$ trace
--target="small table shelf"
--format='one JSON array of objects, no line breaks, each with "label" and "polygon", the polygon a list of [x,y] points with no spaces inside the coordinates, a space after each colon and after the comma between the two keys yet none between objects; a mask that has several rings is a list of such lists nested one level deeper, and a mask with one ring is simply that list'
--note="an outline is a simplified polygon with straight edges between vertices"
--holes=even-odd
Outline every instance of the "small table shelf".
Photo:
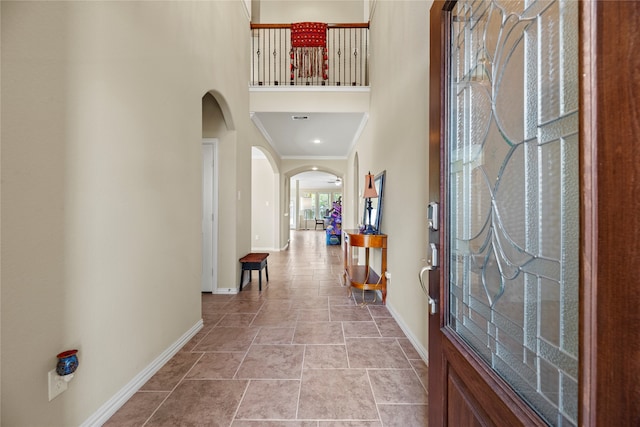
[{"label": "small table shelf", "polygon": [[[344,240],[344,275],[345,281],[351,292],[351,287],[366,290],[380,290],[382,294],[382,303],[386,304],[386,295],[387,281],[386,277],[387,261],[387,235],[381,234],[360,234],[358,230],[343,230]],[[381,255],[380,272],[379,274],[370,267],[370,249],[381,249]],[[355,264],[353,258],[353,247],[360,247],[365,248],[365,264],[361,265]]]}]

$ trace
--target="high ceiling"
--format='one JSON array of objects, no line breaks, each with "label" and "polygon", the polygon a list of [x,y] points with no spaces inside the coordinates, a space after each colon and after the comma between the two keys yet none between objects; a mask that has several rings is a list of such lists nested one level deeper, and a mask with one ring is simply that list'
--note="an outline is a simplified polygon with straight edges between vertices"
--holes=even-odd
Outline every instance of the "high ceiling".
[{"label": "high ceiling", "polygon": [[367,114],[360,112],[342,112],[338,113],[316,112],[312,113],[302,112],[256,112],[251,114],[253,121],[277,153],[284,159],[299,158],[345,159],[361,132],[367,119]]}]

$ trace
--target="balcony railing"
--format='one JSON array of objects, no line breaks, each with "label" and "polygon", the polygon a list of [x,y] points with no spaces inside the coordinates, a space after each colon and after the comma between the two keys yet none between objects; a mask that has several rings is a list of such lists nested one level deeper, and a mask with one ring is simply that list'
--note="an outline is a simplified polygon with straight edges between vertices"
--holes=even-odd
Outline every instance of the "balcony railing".
[{"label": "balcony railing", "polygon": [[251,86],[368,86],[369,24],[365,23],[328,24],[326,38],[327,46],[327,73],[313,73],[309,76],[297,71],[298,65],[292,57],[291,36],[291,24],[257,24],[251,23],[251,30],[252,34],[251,41],[252,57]]}]

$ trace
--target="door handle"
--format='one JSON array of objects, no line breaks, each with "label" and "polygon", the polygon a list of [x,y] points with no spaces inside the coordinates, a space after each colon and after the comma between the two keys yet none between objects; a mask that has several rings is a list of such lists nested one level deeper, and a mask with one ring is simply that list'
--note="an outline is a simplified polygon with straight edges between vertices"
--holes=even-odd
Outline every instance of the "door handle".
[{"label": "door handle", "polygon": [[[437,245],[434,243],[430,243],[429,246],[430,252],[430,256],[427,260],[427,265],[420,270],[419,279],[421,287],[428,299],[429,309],[429,313],[433,315],[438,313],[438,301],[430,296],[428,291],[424,285],[423,276],[426,271],[435,270],[438,266],[439,262]],[[438,230],[439,225],[438,202],[430,202],[428,205],[427,219],[429,228],[433,231]]]},{"label": "door handle", "polygon": [[423,291],[428,299],[429,309],[429,313],[432,315],[438,313],[438,303],[437,299],[433,299],[429,294],[424,284],[423,278],[423,274],[427,271],[433,270],[433,266],[426,266],[421,269],[419,275],[419,279],[420,285]]}]

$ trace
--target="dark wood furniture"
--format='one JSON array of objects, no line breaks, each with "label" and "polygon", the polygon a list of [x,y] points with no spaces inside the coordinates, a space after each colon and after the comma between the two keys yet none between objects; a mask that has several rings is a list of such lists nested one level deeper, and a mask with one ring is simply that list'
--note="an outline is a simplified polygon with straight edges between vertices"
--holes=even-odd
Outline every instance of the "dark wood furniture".
[{"label": "dark wood furniture", "polygon": [[[344,240],[344,273],[345,281],[351,292],[351,287],[366,290],[380,290],[382,294],[382,303],[386,304],[387,284],[386,272],[387,266],[387,235],[383,234],[360,234],[358,230],[343,230]],[[378,273],[371,268],[370,263],[370,249],[381,249],[381,255],[380,272]],[[353,255],[353,247],[357,248],[361,247],[365,249],[365,265],[354,264]]]},{"label": "dark wood furniture", "polygon": [[240,286],[239,291],[242,291],[243,281],[245,271],[249,271],[249,283],[251,280],[252,270],[259,270],[259,291],[263,290],[262,289],[262,270],[264,267],[266,276],[266,280],[269,281],[268,270],[267,258],[269,255],[269,253],[251,253],[239,259],[241,266]]}]

